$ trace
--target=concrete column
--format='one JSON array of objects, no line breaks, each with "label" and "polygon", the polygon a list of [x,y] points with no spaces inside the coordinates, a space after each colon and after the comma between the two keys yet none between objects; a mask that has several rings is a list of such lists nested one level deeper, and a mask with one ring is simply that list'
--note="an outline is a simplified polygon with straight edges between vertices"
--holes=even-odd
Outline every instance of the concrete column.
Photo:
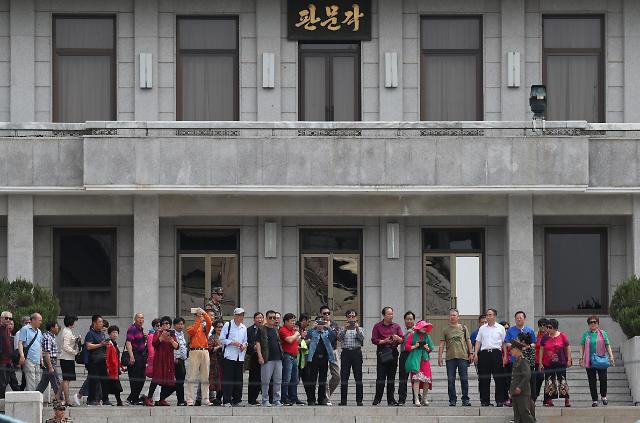
[{"label": "concrete column", "polygon": [[10,63],[11,84],[10,91],[10,117],[12,122],[30,122],[35,121],[35,0],[11,0],[9,8],[10,30],[10,50],[11,54]]},{"label": "concrete column", "polygon": [[141,312],[145,314],[148,321],[158,316],[159,310],[159,200],[157,196],[134,196],[134,256],[133,263],[134,267],[133,278],[133,313]]},{"label": "concrete column", "polygon": [[631,228],[631,240],[632,244],[631,253],[632,274],[640,276],[640,195],[633,195],[633,210]]},{"label": "concrete column", "polygon": [[5,399],[5,414],[19,421],[30,422],[43,422],[43,396],[40,392],[32,391],[19,392],[7,391]]},{"label": "concrete column", "polygon": [[[263,312],[271,309],[283,312],[283,265],[282,232],[282,220],[279,218],[260,218],[258,225],[258,254],[257,258],[258,264],[258,309]],[[277,257],[265,258],[265,220],[272,222],[276,222],[277,226],[276,233],[277,238],[276,245]],[[287,311],[294,310],[293,304],[286,304]]]},{"label": "concrete column", "polygon": [[[135,94],[134,101],[135,99],[135,120],[142,121],[154,121],[159,119],[158,110],[158,75],[159,71],[158,58],[158,0],[136,0],[134,3],[134,20],[135,80],[134,90]],[[153,87],[142,89],[139,82],[140,53],[152,53],[152,60]]]},{"label": "concrete column", "polygon": [[[501,63],[501,92],[502,120],[507,121],[522,121],[526,119],[525,98],[528,89],[525,85],[525,59],[526,55],[525,32],[525,0],[502,0],[501,5]],[[520,87],[516,88],[510,88],[507,84],[508,79],[507,58],[507,53],[511,51],[520,52]]]},{"label": "concrete column", "polygon": [[[403,70],[402,66],[403,62],[403,12],[402,0],[381,0],[378,2],[379,32],[379,98],[380,110],[379,117],[381,121],[403,121]],[[398,81],[398,87],[390,88],[385,88],[385,53],[392,52],[397,53]]]},{"label": "concrete column", "polygon": [[13,280],[19,277],[32,281],[34,276],[34,247],[33,224],[33,197],[30,195],[9,195],[7,207],[8,211],[7,222],[7,276],[8,280]]},{"label": "concrete column", "polygon": [[[281,101],[281,8],[281,2],[278,0],[261,0],[256,2],[256,12],[257,56],[256,61],[257,65],[257,119],[260,121],[280,121],[282,108]],[[273,53],[275,56],[275,88],[262,88],[263,82],[263,53]]]},{"label": "concrete column", "polygon": [[523,310],[531,320],[534,315],[534,260],[533,237],[533,211],[532,196],[528,194],[521,195],[509,195],[508,204],[508,220],[507,225],[508,237],[508,271],[507,294],[507,310],[499,310],[499,314],[510,320],[516,311]]},{"label": "concrete column", "polygon": [[[405,311],[405,281],[404,236],[405,236],[403,219],[381,219],[380,224],[380,258],[381,308],[385,306],[390,306],[394,309],[395,315],[395,321],[400,322]],[[388,234],[387,223],[400,223],[398,235],[400,239],[399,245],[400,253],[398,259],[388,258]]]},{"label": "concrete column", "polygon": [[636,0],[624,0],[623,5],[624,48],[624,122],[640,122],[640,79],[637,77],[640,73],[640,57],[637,52],[640,51],[640,18],[640,3]]}]

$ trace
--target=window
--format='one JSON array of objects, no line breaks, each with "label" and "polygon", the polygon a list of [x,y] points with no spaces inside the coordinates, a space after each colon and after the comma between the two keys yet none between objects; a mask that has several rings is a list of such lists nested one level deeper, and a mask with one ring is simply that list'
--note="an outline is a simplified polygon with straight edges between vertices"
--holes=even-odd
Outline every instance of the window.
[{"label": "window", "polygon": [[543,80],[547,87],[548,105],[547,120],[586,120],[590,122],[602,122],[604,118],[604,89],[603,18],[599,16],[544,16],[543,21]]},{"label": "window", "polygon": [[607,233],[606,228],[550,228],[545,230],[545,309],[547,314],[606,314],[608,310],[608,290]]},{"label": "window", "polygon": [[234,308],[240,306],[239,273],[239,231],[235,229],[183,229],[178,231],[178,284],[177,288],[178,314],[184,316],[191,316],[190,309],[194,307],[203,307],[211,296],[212,287],[222,287],[224,291],[222,306],[223,315],[229,318],[233,315]]},{"label": "window", "polygon": [[117,314],[116,307],[116,229],[54,229],[54,291],[60,301],[62,315],[69,313],[89,316],[94,314],[113,315]]},{"label": "window", "polygon": [[482,28],[481,17],[464,16],[454,17],[423,17],[421,21],[421,120],[483,120],[482,95]]},{"label": "window", "polygon": [[309,121],[360,121],[360,44],[321,44],[301,43],[299,49],[300,73],[299,106],[300,120]]},{"label": "window", "polygon": [[54,16],[53,21],[53,121],[58,122],[83,122],[93,120],[116,120],[116,93],[115,18],[110,16]]},{"label": "window", "polygon": [[238,34],[238,17],[182,17],[177,19],[177,119],[191,121],[230,121],[239,119]]}]

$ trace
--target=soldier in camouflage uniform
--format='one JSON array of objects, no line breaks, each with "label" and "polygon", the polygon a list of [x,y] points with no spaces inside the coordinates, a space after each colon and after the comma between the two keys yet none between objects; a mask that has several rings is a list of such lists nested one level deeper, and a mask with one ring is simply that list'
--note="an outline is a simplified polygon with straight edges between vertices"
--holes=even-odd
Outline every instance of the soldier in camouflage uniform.
[{"label": "soldier in camouflage uniform", "polygon": [[223,296],[223,287],[214,287],[212,290],[211,300],[207,303],[205,307],[205,311],[212,310],[214,315],[214,320],[222,319],[223,314],[222,313],[222,307],[221,303]]}]

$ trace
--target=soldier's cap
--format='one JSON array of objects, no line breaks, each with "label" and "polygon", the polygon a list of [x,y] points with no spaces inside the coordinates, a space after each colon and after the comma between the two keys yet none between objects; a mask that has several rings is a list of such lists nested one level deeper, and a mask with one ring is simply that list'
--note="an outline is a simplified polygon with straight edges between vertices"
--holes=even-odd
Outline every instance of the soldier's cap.
[{"label": "soldier's cap", "polygon": [[221,295],[223,294],[223,288],[221,287],[216,287],[212,289],[212,294],[216,294]]}]

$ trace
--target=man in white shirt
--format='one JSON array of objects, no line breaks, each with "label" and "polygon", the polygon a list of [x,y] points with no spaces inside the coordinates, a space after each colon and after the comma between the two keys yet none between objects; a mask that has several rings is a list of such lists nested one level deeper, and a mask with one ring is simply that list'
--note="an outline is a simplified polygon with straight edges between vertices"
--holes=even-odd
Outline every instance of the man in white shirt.
[{"label": "man in white shirt", "polygon": [[487,322],[485,325],[481,326],[478,332],[475,344],[474,362],[477,363],[479,378],[479,386],[481,405],[484,407],[492,405],[490,401],[490,385],[492,375],[495,383],[495,398],[497,407],[502,407],[506,399],[504,396],[504,385],[502,351],[506,332],[504,327],[496,322],[497,310],[490,308],[486,312]]},{"label": "man in white shirt", "polygon": [[239,404],[242,398],[243,378],[243,368],[247,345],[248,345],[247,333],[247,329],[243,323],[245,311],[241,308],[234,309],[234,319],[228,322],[224,325],[220,335],[220,341],[224,348],[223,373],[223,404],[228,407]]}]

